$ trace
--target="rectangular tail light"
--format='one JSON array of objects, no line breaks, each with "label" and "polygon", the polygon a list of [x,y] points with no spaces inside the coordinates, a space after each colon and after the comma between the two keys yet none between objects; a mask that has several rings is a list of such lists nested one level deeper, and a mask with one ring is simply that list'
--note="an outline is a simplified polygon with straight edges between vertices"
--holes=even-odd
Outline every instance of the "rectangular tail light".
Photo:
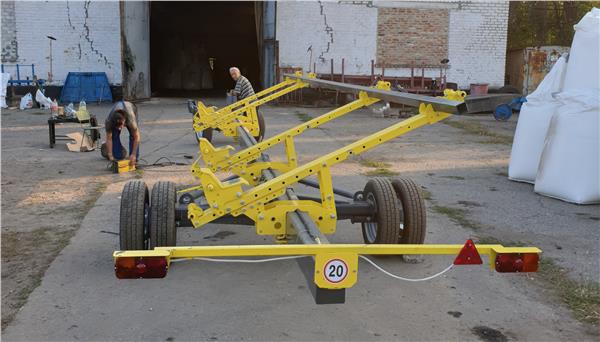
[{"label": "rectangular tail light", "polygon": [[539,264],[539,255],[536,253],[507,253],[503,254],[497,254],[495,260],[495,270],[500,273],[519,272],[537,272]]},{"label": "rectangular tail light", "polygon": [[149,257],[117,257],[115,260],[115,273],[117,278],[122,279],[151,278],[163,278],[166,276],[168,268],[168,261],[166,257],[158,256],[151,256]]}]

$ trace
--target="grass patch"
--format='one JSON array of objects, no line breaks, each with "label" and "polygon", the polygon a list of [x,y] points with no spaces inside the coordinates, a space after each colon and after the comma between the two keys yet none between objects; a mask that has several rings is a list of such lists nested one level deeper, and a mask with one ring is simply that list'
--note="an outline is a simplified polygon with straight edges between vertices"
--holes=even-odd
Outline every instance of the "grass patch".
[{"label": "grass patch", "polygon": [[472,221],[467,217],[468,212],[463,209],[454,208],[443,206],[436,205],[431,208],[435,212],[447,216],[452,221],[466,228],[470,228],[476,231],[479,227],[479,225]]},{"label": "grass patch", "polygon": [[465,178],[460,176],[440,176],[440,178],[452,179],[457,180],[465,180]]},{"label": "grass patch", "polygon": [[498,244],[502,245],[506,247],[523,247],[531,244],[525,242],[519,241],[502,241],[496,238],[487,236],[486,237],[482,237],[478,239],[477,238],[476,244]]},{"label": "grass patch", "polygon": [[469,134],[481,136],[487,138],[483,143],[496,144],[511,144],[514,139],[510,136],[492,132],[480,124],[476,122],[452,120],[445,120],[441,122],[452,127],[463,130]]},{"label": "grass patch", "polygon": [[506,171],[501,171],[494,173],[498,176],[504,177],[508,177],[508,172]]},{"label": "grass patch", "polygon": [[[17,281],[18,287],[14,287],[14,293],[5,296],[3,292],[3,298],[1,323],[2,331],[12,322],[19,309],[26,303],[30,294],[41,284],[44,274],[57,255],[66,247],[79,228],[81,220],[93,206],[98,198],[107,188],[107,183],[96,183],[94,188],[84,199],[75,206],[53,209],[50,213],[36,212],[37,217],[43,218],[47,215],[59,215],[67,210],[71,213],[75,213],[74,218],[78,223],[66,226],[45,226],[25,232],[8,230],[2,232],[1,251],[3,274],[3,282],[5,276]],[[9,290],[3,287],[3,291]],[[45,256],[40,259],[40,255]]]},{"label": "grass patch", "polygon": [[387,163],[379,161],[375,161],[366,159],[361,159],[359,163],[363,166],[368,167],[380,169],[389,168],[391,167],[391,165]]},{"label": "grass patch", "polygon": [[376,168],[378,169],[371,170],[364,173],[366,176],[370,176],[374,177],[379,176],[386,177],[390,177],[397,176],[399,173],[389,169],[385,168]]},{"label": "grass patch", "polygon": [[307,122],[313,119],[313,117],[305,113],[296,112],[295,114],[298,118],[299,120],[303,122]]},{"label": "grass patch", "polygon": [[433,199],[432,194],[430,191],[423,189],[421,189],[421,191],[422,195],[425,200],[430,201]]},{"label": "grass patch", "polygon": [[570,278],[565,270],[555,264],[553,260],[548,258],[541,258],[538,273],[539,277],[546,282],[549,286],[556,294],[569,308],[573,313],[576,319],[596,326],[600,325],[600,285],[594,281],[586,280],[575,280]]},{"label": "grass patch", "polygon": [[374,177],[380,176],[383,177],[391,177],[396,176],[400,173],[394,171],[390,169],[391,165],[388,163],[366,159],[363,158],[359,160],[360,165],[374,169],[370,170],[364,173],[364,175]]},{"label": "grass patch", "polygon": [[[539,268],[537,274],[537,279],[541,281],[541,285],[551,291],[572,311],[574,316],[577,320],[597,326],[600,325],[600,284],[590,280],[577,280],[570,278],[567,272],[559,266],[550,258],[543,257],[540,259]],[[493,237],[487,236],[477,239],[476,244],[500,244],[507,247],[523,247],[531,244],[520,241],[502,241]]]}]

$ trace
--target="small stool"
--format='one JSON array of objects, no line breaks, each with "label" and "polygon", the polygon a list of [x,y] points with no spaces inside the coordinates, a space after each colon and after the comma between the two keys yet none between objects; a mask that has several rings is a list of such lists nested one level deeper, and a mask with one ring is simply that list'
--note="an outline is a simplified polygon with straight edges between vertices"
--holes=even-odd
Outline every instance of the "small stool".
[{"label": "small stool", "polygon": [[92,143],[92,149],[96,149],[98,146],[98,142],[100,141],[101,137],[100,129],[105,128],[102,126],[101,126],[82,125],[83,133],[80,149],[80,151],[83,146],[83,142],[87,135]]}]

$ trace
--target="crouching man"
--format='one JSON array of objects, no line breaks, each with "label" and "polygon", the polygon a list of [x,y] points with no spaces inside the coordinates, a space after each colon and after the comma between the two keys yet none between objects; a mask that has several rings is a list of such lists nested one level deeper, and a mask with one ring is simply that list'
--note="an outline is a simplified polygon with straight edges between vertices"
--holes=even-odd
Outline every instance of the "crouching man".
[{"label": "crouching man", "polygon": [[130,153],[129,157],[130,165],[134,167],[139,156],[139,148],[141,136],[138,125],[138,113],[136,105],[126,101],[119,101],[114,105],[105,122],[107,155],[108,159],[112,161],[119,160],[123,160],[126,156],[126,151],[123,151],[120,139],[120,135],[123,128],[126,127],[129,133],[129,149]]}]

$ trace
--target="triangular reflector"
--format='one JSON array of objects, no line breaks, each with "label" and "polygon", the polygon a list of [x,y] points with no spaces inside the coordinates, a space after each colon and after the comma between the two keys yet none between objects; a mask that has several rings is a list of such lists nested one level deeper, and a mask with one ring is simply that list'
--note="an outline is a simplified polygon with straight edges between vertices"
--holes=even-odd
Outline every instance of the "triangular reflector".
[{"label": "triangular reflector", "polygon": [[456,265],[478,265],[483,263],[481,258],[472,240],[468,239],[463,247],[452,264]]}]

